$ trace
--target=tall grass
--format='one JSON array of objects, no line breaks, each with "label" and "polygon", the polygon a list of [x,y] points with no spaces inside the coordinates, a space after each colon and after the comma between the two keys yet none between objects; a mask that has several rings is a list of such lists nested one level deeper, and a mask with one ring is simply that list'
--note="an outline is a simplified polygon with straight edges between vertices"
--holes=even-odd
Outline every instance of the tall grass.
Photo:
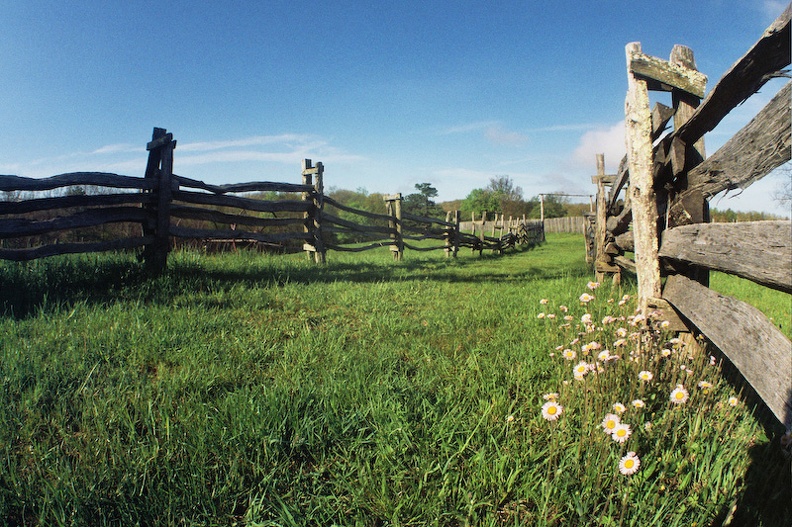
[{"label": "tall grass", "polygon": [[[393,262],[387,252],[331,256],[329,265],[318,267],[297,256],[173,254],[167,275],[152,281],[139,274],[133,259],[124,256],[72,257],[0,266],[0,517],[9,525],[648,525],[705,525],[729,518],[774,526],[790,518],[789,463],[745,404],[728,405],[735,388],[723,381],[705,353],[690,359],[679,345],[668,359],[656,359],[669,335],[628,325],[634,304],[617,302],[632,290],[600,287],[586,306],[578,301],[589,279],[580,237],[553,234],[542,247],[501,257],[409,253],[403,262]],[[562,352],[567,348],[594,364],[581,347],[595,339],[620,357],[578,382]],[[629,403],[640,396],[647,404],[641,412],[632,407],[621,417],[634,431],[623,447],[604,434],[598,424],[614,402]],[[618,461],[629,449],[641,457],[641,469],[630,477],[619,474]],[[543,420],[540,409],[551,391],[565,409],[557,421]],[[671,405],[669,392],[681,379],[691,393],[687,404]],[[615,346],[618,326],[637,334],[624,348]],[[648,385],[636,379],[637,370],[653,367],[654,380]],[[695,386],[703,378],[714,384],[706,393]],[[587,312],[595,322],[592,332],[580,319]],[[627,360],[640,345],[639,362]],[[607,314],[619,321],[601,324]]]}]

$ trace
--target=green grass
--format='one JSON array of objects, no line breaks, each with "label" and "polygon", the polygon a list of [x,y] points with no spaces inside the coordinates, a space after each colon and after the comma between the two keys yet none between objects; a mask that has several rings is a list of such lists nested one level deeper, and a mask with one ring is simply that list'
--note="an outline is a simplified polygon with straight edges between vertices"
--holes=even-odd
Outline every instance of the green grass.
[{"label": "green grass", "polygon": [[[445,259],[441,253],[406,253],[403,262],[393,262],[387,250],[357,254],[330,253],[326,267],[311,265],[301,256],[173,254],[166,275],[147,281],[132,258],[121,255],[68,257],[0,266],[0,516],[9,525],[648,525],[705,525],[725,519],[736,504],[736,520],[777,526],[790,518],[789,462],[743,403],[734,408],[724,402],[735,393],[703,355],[690,358],[679,345],[666,361],[656,357],[668,335],[646,331],[637,363],[627,360],[640,341],[616,349],[616,326],[636,330],[625,321],[597,326],[575,345],[585,311],[598,322],[606,315],[629,316],[634,304],[616,305],[629,290],[598,289],[587,307],[578,302],[589,278],[580,236],[549,235],[546,245],[500,257],[461,252],[458,259]],[[568,346],[587,360],[581,345],[596,339],[623,357],[580,382],[572,379],[572,366],[555,347]],[[598,425],[614,401],[629,402],[640,395],[648,404],[642,413],[630,408],[622,418],[634,425],[633,435],[623,447],[602,432]],[[557,422],[544,421],[540,412],[546,392],[557,392],[564,411]],[[628,450],[637,451],[643,466],[634,476],[619,475],[618,460]],[[672,408],[667,395],[682,377],[691,394],[689,403]],[[649,385],[636,380],[637,370],[651,367],[656,377]],[[706,394],[694,387],[700,377],[715,384]],[[562,304],[569,307],[570,322],[563,320]],[[681,363],[695,373],[680,377]]]}]

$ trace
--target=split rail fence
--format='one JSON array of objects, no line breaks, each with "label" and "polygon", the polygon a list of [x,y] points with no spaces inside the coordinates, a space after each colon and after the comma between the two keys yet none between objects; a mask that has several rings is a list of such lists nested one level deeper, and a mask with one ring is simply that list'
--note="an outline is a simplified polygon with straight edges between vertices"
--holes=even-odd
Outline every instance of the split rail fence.
[{"label": "split rail fence", "polygon": [[[418,251],[445,250],[448,256],[455,256],[461,246],[480,251],[490,250],[500,253],[519,244],[537,244],[544,238],[540,225],[516,222],[498,237],[468,234],[460,230],[459,213],[448,213],[445,220],[402,213],[400,194],[385,196],[387,214],[378,214],[345,206],[324,194],[324,165],[303,160],[302,183],[254,182],[223,185],[214,185],[173,174],[173,154],[176,144],[172,134],[161,128],[155,128],[147,147],[149,157],[143,178],[93,172],[70,173],[39,179],[0,175],[0,190],[6,193],[0,204],[0,259],[23,261],[61,254],[140,249],[140,257],[155,274],[165,269],[168,254],[176,240],[198,242],[204,245],[241,243],[283,249],[290,247],[303,250],[317,262],[325,262],[326,250],[359,251],[388,246],[396,259],[400,259],[405,248]],[[366,242],[352,244],[335,243],[339,236],[351,233]],[[429,246],[419,241],[436,240],[443,243]],[[330,212],[344,211],[348,220]]]},{"label": "split rail fence", "polygon": [[[760,89],[769,79],[786,75],[784,70],[790,63],[790,4],[747,53],[735,63],[704,98],[706,77],[696,70],[692,50],[675,45],[668,62],[642,53],[639,42],[627,45],[628,91],[625,104],[627,153],[615,175],[605,175],[603,155],[597,156],[597,200],[594,236],[596,274],[599,280],[611,275],[617,282],[625,269],[636,274],[640,307],[645,311],[659,310],[682,330],[696,330],[721,350],[782,424],[792,428],[792,344],[770,320],[755,307],[708,289],[710,269],[736,275],[773,289],[792,294],[792,225],[789,221],[709,224],[708,199],[720,193],[748,186],[790,160],[790,83],[786,84],[753,119],[709,158],[705,154],[703,138],[734,108]],[[671,91],[672,108],[659,103],[650,111],[648,90]],[[673,121],[673,130],[663,136],[668,123]]]}]

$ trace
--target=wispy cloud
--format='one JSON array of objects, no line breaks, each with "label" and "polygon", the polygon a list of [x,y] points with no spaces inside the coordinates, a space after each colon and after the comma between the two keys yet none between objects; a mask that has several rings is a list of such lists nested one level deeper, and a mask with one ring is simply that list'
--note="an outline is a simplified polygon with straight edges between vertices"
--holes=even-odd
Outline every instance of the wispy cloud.
[{"label": "wispy cloud", "polygon": [[510,146],[525,144],[529,138],[524,134],[517,131],[507,129],[503,124],[498,121],[479,121],[450,127],[441,131],[440,135],[447,135],[472,133],[481,134],[482,137],[494,144]]},{"label": "wispy cloud", "polygon": [[279,134],[281,135],[255,136],[231,140],[213,141],[207,141],[188,143],[178,143],[178,151],[206,151],[223,149],[271,145],[303,143],[310,141],[310,135],[290,134]]},{"label": "wispy cloud", "polygon": [[479,121],[448,127],[441,131],[439,135],[448,135],[473,132],[479,132],[500,124],[496,121]]},{"label": "wispy cloud", "polygon": [[[311,135],[286,133],[277,135],[244,137],[235,139],[178,143],[175,153],[175,171],[184,175],[189,175],[182,167],[189,167],[203,176],[202,166],[223,163],[236,165],[235,169],[248,169],[256,172],[261,170],[263,165],[290,165],[294,168],[298,168],[301,160],[308,158],[328,164],[352,164],[365,161],[365,156],[347,152],[323,138]],[[75,152],[42,158],[25,163],[0,163],[0,173],[23,175],[27,177],[46,177],[61,173],[81,171],[100,171],[131,175],[142,175],[145,169],[147,154],[143,147],[129,143],[120,143],[102,146],[88,152]]]},{"label": "wispy cloud", "polygon": [[[129,153],[133,152],[138,153],[142,151],[142,146],[129,143],[120,143],[118,144],[114,144],[103,146],[89,153],[91,155],[102,155],[106,154]],[[74,155],[80,155],[79,153]]]}]

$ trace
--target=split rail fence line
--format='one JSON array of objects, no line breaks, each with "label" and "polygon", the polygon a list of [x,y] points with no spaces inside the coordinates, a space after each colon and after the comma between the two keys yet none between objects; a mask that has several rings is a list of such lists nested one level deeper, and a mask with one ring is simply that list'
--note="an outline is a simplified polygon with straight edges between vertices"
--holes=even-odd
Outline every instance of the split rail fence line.
[{"label": "split rail fence line", "polygon": [[[7,194],[0,202],[0,259],[23,261],[63,254],[138,249],[147,267],[155,274],[164,271],[174,239],[198,240],[205,244],[242,242],[282,248],[294,242],[317,262],[324,262],[326,250],[360,251],[388,246],[396,259],[401,259],[405,248],[418,251],[445,250],[447,256],[456,256],[461,246],[477,251],[490,250],[500,253],[519,244],[535,245],[544,239],[541,224],[513,222],[499,237],[469,234],[460,230],[459,213],[448,213],[445,221],[401,212],[401,193],[385,197],[387,214],[378,214],[345,206],[324,194],[324,165],[305,159],[302,168],[302,184],[263,182],[214,185],[173,174],[173,154],[176,144],[172,134],[161,128],[155,128],[147,148],[149,155],[144,178],[97,172],[68,173],[41,179],[0,175],[0,190]],[[63,231],[83,232],[87,229],[99,229],[110,224],[126,224],[134,227],[127,230],[128,236],[109,239],[107,234],[93,232],[90,241],[62,241]],[[332,244],[333,234],[350,234],[369,239],[366,244]],[[251,198],[250,193],[277,193],[277,199]],[[442,245],[426,247],[411,242],[437,239]],[[353,221],[331,214],[331,210],[344,212],[360,221]],[[100,193],[86,194],[84,188],[102,188]],[[50,191],[62,194],[52,197]]]},{"label": "split rail fence line", "polygon": [[[675,45],[669,62],[642,54],[639,42],[626,46],[628,89],[625,106],[627,152],[616,175],[605,175],[603,155],[597,155],[597,175],[591,178],[597,186],[596,217],[594,233],[595,271],[599,280],[611,275],[617,282],[623,269],[636,273],[640,306],[645,312],[659,310],[682,330],[697,330],[723,352],[782,424],[792,428],[792,342],[756,307],[709,290],[709,269],[736,275],[770,288],[792,294],[792,222],[784,221],[725,224],[709,223],[708,199],[722,192],[748,186],[790,160],[790,83],[786,84],[758,115],[710,157],[706,158],[703,137],[729,113],[772,78],[786,75],[783,69],[790,65],[790,4],[753,47],[728,70],[705,98],[706,77],[696,70],[692,50]],[[650,111],[648,90],[671,91],[673,108],[658,104]],[[673,131],[661,136],[673,118]]]}]

